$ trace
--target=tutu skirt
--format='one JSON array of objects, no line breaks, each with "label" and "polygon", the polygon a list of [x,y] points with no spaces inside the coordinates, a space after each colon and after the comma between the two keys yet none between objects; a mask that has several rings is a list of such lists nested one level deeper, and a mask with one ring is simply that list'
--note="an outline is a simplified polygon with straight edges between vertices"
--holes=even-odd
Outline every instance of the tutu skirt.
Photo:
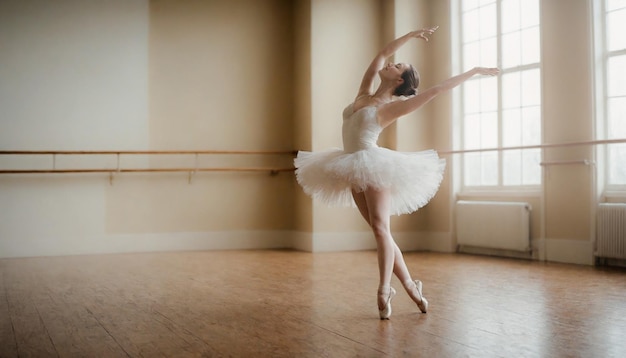
[{"label": "tutu skirt", "polygon": [[414,212],[428,203],[437,191],[442,180],[445,167],[445,160],[439,158],[434,150],[415,152],[399,152],[376,146],[354,152],[346,152],[337,148],[319,152],[300,151],[294,161],[297,181],[308,195],[331,206],[356,206],[352,197],[352,190],[359,192],[369,188],[388,189],[391,196],[391,214],[398,215]]}]

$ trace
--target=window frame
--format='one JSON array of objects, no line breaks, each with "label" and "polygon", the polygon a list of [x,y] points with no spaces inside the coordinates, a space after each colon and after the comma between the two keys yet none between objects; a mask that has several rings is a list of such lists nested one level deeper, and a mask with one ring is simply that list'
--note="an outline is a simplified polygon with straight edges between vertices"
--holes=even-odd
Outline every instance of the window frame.
[{"label": "window frame", "polygon": [[[594,61],[595,74],[594,72],[595,94],[594,102],[596,108],[595,112],[596,120],[596,135],[597,139],[604,140],[610,139],[609,131],[608,104],[610,98],[608,95],[608,63],[611,57],[626,56],[626,48],[612,51],[608,49],[608,26],[606,6],[607,0],[595,1],[591,3],[594,25],[594,34],[593,43]],[[601,193],[605,196],[617,196],[622,197],[626,196],[626,183],[623,184],[610,182],[610,175],[611,165],[609,151],[611,145],[600,145],[596,147],[596,157],[599,165],[598,174],[598,185]]]},{"label": "window frame", "polygon": [[[508,150],[502,146],[504,134],[503,129],[503,115],[502,84],[504,75],[512,73],[522,73],[529,70],[539,70],[540,101],[539,105],[540,125],[539,144],[543,144],[543,71],[542,64],[543,53],[541,49],[541,36],[539,38],[539,61],[507,68],[502,68],[502,43],[504,35],[502,31],[502,0],[494,0],[496,8],[496,27],[497,65],[501,70],[500,75],[496,77],[498,92],[496,115],[498,124],[497,145],[498,150],[490,150],[491,148],[485,148],[477,153],[497,152],[497,185],[467,185],[466,174],[466,161],[465,154],[459,154],[456,166],[459,170],[459,183],[460,192],[470,195],[474,193],[483,194],[489,193],[511,195],[515,193],[531,194],[540,193],[544,185],[543,168],[539,168],[539,184],[504,185],[504,152]],[[453,7],[453,31],[454,37],[452,43],[453,49],[452,53],[456,59],[452,66],[458,73],[466,70],[464,66],[463,18],[463,0],[454,0]],[[465,148],[465,86],[461,86],[459,94],[454,97],[455,108],[454,113],[455,123],[455,146],[459,151],[470,150]],[[539,5],[539,21],[538,28],[541,35],[541,10]],[[539,161],[543,160],[544,150],[539,147]],[[529,107],[520,106],[520,110]],[[472,79],[467,82],[474,80],[478,81],[480,79]],[[479,110],[478,114],[485,113]],[[475,64],[480,67],[483,64]]]}]

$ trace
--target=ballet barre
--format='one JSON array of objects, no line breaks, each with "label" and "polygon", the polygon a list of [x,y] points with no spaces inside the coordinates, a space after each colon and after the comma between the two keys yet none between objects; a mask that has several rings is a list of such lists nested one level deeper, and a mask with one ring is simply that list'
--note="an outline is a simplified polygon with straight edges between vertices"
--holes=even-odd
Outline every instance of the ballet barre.
[{"label": "ballet barre", "polygon": [[[198,165],[198,156],[203,155],[260,155],[265,156],[269,155],[280,156],[288,155],[294,157],[298,152],[294,150],[271,151],[212,150],[193,151],[189,150],[144,150],[110,151],[97,150],[91,151],[84,150],[76,151],[22,150],[14,150],[12,151],[0,151],[0,158],[8,156],[51,156],[51,167],[43,168],[13,169],[0,169],[0,174],[70,174],[109,173],[109,184],[113,184],[114,175],[124,173],[174,173],[187,172],[189,184],[194,174],[202,172],[267,172],[273,176],[283,172],[290,172],[296,169],[292,167],[252,167],[248,166],[236,167],[203,167]],[[181,167],[135,168],[125,168],[121,166],[121,156],[131,156],[134,155],[156,156],[161,155],[194,155],[194,165]],[[58,156],[115,156],[116,167],[90,168],[57,168],[57,160]]]},{"label": "ballet barre", "polygon": [[595,161],[587,159],[582,160],[560,161],[553,161],[543,162],[539,163],[540,166],[544,166],[573,165],[580,165],[591,166],[595,165]]},{"label": "ballet barre", "polygon": [[281,155],[286,154],[293,155],[297,154],[297,150],[281,151],[253,151],[231,150],[203,150],[199,151],[185,150],[135,150],[117,151],[95,150],[63,151],[33,150],[15,150],[13,151],[0,151],[0,155],[122,155],[126,154],[131,155],[167,155],[171,154],[178,155],[187,155],[192,154],[196,155],[207,154],[240,154],[249,155],[253,154],[262,155]]},{"label": "ballet barre", "polygon": [[497,151],[499,152],[504,151],[515,150],[538,149],[558,148],[565,147],[577,146],[600,145],[621,144],[626,143],[626,138],[620,138],[622,139],[597,140],[572,142],[556,143],[548,144],[530,145],[524,146],[502,147],[490,148],[472,149],[458,150],[438,151],[438,154],[443,155],[447,155],[462,154]]}]

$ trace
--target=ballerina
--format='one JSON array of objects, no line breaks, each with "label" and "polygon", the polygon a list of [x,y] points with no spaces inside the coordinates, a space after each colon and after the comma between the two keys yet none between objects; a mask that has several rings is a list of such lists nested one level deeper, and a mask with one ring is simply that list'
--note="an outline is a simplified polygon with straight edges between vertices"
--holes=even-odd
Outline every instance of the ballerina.
[{"label": "ballerina", "polygon": [[[339,206],[356,206],[372,230],[376,241],[379,272],[379,283],[377,298],[380,319],[389,319],[391,315],[391,300],[397,292],[391,286],[391,275],[395,274],[408,294],[422,313],[427,313],[428,301],[422,294],[422,281],[413,279],[408,270],[401,251],[391,235],[390,216],[411,213],[426,205],[437,191],[443,177],[446,162],[433,150],[406,153],[379,147],[377,141],[379,134],[400,117],[416,110],[440,94],[450,90],[476,75],[498,75],[499,69],[478,67],[448,79],[418,94],[419,74],[412,65],[404,63],[385,63],[387,59],[412,38],[427,40],[437,30],[436,26],[413,31],[390,42],[378,53],[366,70],[354,101],[344,109],[342,131],[343,149],[334,149],[318,152],[300,151],[294,161],[297,180],[307,194],[330,205]],[[374,90],[376,75],[380,78],[380,85]]]}]

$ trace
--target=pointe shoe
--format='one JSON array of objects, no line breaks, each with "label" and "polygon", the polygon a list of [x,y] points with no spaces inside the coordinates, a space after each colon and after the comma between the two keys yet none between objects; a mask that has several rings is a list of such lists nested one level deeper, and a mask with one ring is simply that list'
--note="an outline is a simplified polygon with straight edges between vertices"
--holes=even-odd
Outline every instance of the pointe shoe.
[{"label": "pointe shoe", "polygon": [[418,307],[422,313],[426,313],[428,308],[428,302],[426,298],[422,295],[422,282],[419,280],[415,280],[416,289],[420,299],[420,302],[416,302]]},{"label": "pointe shoe", "polygon": [[[385,306],[382,310],[379,310],[379,315],[381,320],[388,320],[390,317],[392,312],[391,303],[392,298],[395,296],[396,292],[394,288],[390,288],[390,291],[387,298]],[[378,294],[382,294],[384,293],[380,293]]]}]

